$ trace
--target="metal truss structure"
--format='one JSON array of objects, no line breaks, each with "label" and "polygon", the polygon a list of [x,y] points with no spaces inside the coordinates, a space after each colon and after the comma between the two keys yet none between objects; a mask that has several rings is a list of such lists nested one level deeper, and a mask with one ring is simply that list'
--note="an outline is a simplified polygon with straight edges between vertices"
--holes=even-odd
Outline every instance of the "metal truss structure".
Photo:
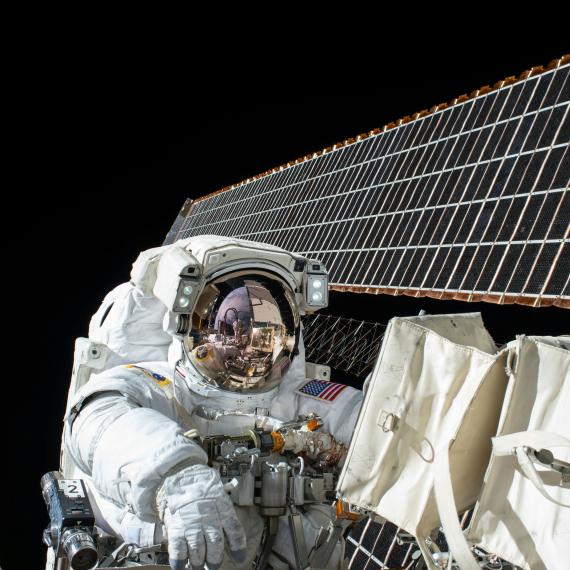
[{"label": "metal truss structure", "polygon": [[380,347],[386,326],[382,324],[318,313],[304,318],[303,323],[304,327],[303,332],[307,361],[327,365],[334,369],[346,372],[361,377],[368,375],[372,370]]}]

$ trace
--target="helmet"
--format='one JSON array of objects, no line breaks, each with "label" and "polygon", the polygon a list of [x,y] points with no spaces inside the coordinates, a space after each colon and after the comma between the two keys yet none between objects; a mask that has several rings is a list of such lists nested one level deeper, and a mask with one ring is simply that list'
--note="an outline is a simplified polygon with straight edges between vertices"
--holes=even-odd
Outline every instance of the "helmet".
[{"label": "helmet", "polygon": [[196,302],[191,318],[191,328],[184,338],[183,343],[186,366],[192,366],[205,381],[224,390],[250,393],[267,391],[278,385],[291,363],[297,348],[299,336],[299,313],[293,292],[288,284],[279,277],[269,272],[261,271],[249,272],[241,271],[227,274],[206,284]]}]

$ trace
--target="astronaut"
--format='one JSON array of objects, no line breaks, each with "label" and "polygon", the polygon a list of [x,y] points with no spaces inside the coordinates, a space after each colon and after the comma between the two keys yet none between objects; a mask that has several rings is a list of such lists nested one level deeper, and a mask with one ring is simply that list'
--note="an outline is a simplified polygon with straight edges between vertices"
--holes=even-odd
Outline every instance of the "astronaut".
[{"label": "astronaut", "polygon": [[[268,434],[299,417],[316,415],[323,420],[322,431],[333,435],[331,448],[313,450],[313,459],[325,461],[346,451],[362,400],[362,393],[348,386],[306,378],[300,315],[320,309],[327,304],[327,275],[322,264],[265,244],[213,236],[198,236],[141,253],[133,266],[131,280],[110,292],[91,321],[87,346],[90,354],[77,355],[64,430],[63,472],[86,480],[100,530],[128,544],[151,550],[153,545],[168,542],[168,559],[172,569],[190,568],[253,568],[268,535],[264,520],[253,500],[239,502],[195,436],[239,435],[258,425]],[[275,568],[295,567],[290,526],[282,515],[272,541],[268,564]],[[333,515],[330,503],[299,506],[307,548],[311,548],[321,527],[325,527]],[[340,565],[340,552],[329,566]],[[99,363],[92,364],[97,350]]]}]

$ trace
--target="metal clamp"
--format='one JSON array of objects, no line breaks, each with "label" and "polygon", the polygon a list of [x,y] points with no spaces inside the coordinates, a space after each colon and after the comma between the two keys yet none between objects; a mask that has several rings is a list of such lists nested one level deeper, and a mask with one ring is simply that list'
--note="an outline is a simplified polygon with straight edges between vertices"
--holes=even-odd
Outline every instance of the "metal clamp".
[{"label": "metal clamp", "polygon": [[398,420],[399,418],[393,413],[382,410],[378,419],[378,424],[381,428],[383,432],[387,433],[388,432],[393,432],[397,428]]},{"label": "metal clamp", "polygon": [[560,473],[562,477],[560,485],[570,483],[570,463],[564,461],[556,458],[550,450],[544,449],[537,450],[528,446],[524,446],[523,450],[528,457],[532,460],[551,469]]}]

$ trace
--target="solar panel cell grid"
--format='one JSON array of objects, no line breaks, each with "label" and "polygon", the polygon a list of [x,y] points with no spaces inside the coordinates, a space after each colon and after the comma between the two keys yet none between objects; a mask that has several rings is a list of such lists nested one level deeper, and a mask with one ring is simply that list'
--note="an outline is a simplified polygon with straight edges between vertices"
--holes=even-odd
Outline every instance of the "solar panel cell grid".
[{"label": "solar panel cell grid", "polygon": [[[544,282],[553,264],[554,259],[559,249],[559,244],[544,244],[536,254],[532,271],[527,276],[527,280],[524,291],[529,294],[539,294],[541,286]],[[532,256],[533,251],[531,251]]]},{"label": "solar panel cell grid", "polygon": [[263,241],[324,260],[330,271],[332,287],[382,292],[395,288],[400,293],[463,298],[474,296],[496,302],[515,301],[527,304],[570,306],[565,290],[567,280],[563,273],[569,222],[567,195],[570,176],[568,141],[570,135],[568,62],[560,60],[558,67],[420,117],[406,123],[255,178],[195,202],[169,232],[168,241],[207,232]]}]

